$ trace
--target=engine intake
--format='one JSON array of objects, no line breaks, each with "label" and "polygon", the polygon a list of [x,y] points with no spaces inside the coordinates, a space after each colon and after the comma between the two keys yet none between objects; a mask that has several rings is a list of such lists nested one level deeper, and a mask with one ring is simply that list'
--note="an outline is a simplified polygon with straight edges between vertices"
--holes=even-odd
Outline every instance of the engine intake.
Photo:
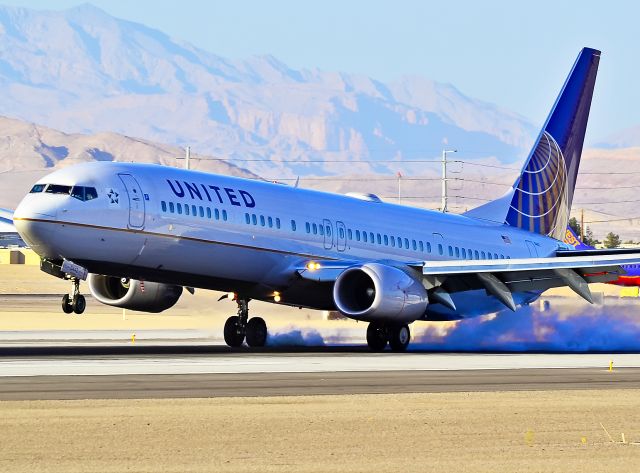
[{"label": "engine intake", "polygon": [[365,321],[380,320],[409,323],[422,317],[426,310],[428,303],[428,298],[426,290],[420,281],[398,268],[378,263],[370,263],[360,266],[346,269],[337,279],[334,285],[333,294],[334,302],[339,311],[348,317]]},{"label": "engine intake", "polygon": [[182,293],[182,286],[169,285],[160,283],[148,282],[141,284],[139,280],[100,275],[90,274],[88,278],[89,289],[94,297],[100,302],[107,305],[145,312],[159,313],[175,305]]}]

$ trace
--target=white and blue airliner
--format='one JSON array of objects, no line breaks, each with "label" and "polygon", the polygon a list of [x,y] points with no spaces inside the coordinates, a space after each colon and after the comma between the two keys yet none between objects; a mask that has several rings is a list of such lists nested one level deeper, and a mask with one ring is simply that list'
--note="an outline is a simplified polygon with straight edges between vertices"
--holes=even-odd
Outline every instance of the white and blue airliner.
[{"label": "white and blue airliner", "polygon": [[516,182],[504,196],[460,216],[387,203],[372,195],[338,195],[259,181],[153,165],[106,162],[81,164],[58,170],[38,181],[15,211],[14,222],[21,236],[42,257],[41,269],[53,275],[73,281],[73,290],[62,298],[64,312],[83,313],[86,303],[79,290],[79,281],[86,278],[92,295],[103,304],[157,313],[173,306],[184,289],[199,288],[233,293],[239,312],[227,320],[223,334],[229,347],[266,345],[267,325],[261,317],[248,317],[250,299],[323,310],[338,310],[347,317],[368,322],[367,341],[371,350],[405,350],[410,340],[409,324],[419,321],[457,320],[515,308],[536,300],[547,288],[567,286],[586,299],[591,300],[588,283],[616,280],[623,271],[620,265],[640,263],[640,253],[622,250],[596,250],[576,252],[564,242],[600,55],[599,50],[582,49]]}]

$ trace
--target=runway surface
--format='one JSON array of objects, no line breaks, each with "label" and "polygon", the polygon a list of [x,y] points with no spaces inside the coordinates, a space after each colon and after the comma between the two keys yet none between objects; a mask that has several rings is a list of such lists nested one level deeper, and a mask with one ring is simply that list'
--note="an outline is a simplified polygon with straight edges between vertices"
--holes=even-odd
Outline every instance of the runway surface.
[{"label": "runway surface", "polygon": [[[363,346],[250,350],[233,351],[225,347],[197,345],[120,346],[0,346],[0,400],[197,397],[427,392],[586,389],[640,389],[640,355],[628,353],[608,354],[496,354],[411,352],[407,353],[369,353]],[[607,371],[611,360],[615,366],[612,372]]]}]

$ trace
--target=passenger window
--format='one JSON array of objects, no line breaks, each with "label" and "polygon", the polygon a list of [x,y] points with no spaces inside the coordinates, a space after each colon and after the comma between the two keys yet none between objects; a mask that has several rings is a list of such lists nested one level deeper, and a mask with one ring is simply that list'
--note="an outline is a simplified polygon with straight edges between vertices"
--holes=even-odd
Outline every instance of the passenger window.
[{"label": "passenger window", "polygon": [[498,259],[498,254],[496,253],[494,253],[494,259]]},{"label": "passenger window", "polygon": [[381,234],[377,233],[376,235],[377,239],[377,243],[380,244],[382,244]]},{"label": "passenger window", "polygon": [[442,244],[438,244],[438,247],[439,255],[443,255],[443,246]]},{"label": "passenger window", "polygon": [[[252,214],[252,221],[253,225],[257,225],[257,216],[254,214]],[[216,219],[218,219],[219,218],[217,208],[216,211]]]},{"label": "passenger window", "polygon": [[339,236],[342,240],[344,237],[344,230],[343,228],[339,228]]},{"label": "passenger window", "polygon": [[459,258],[460,256],[460,252],[458,247],[456,245],[455,250],[455,254],[456,258]]},{"label": "passenger window", "polygon": [[306,222],[305,225],[306,229],[306,233],[310,233],[310,226],[309,222]]},{"label": "passenger window", "polygon": [[319,225],[319,232],[321,236],[324,236],[324,225]]},{"label": "passenger window", "polygon": [[268,224],[269,228],[273,228],[273,220],[271,216],[269,216],[268,219]]},{"label": "passenger window", "polygon": [[196,205],[192,205],[192,214],[193,216],[197,216],[198,214]]},{"label": "passenger window", "polygon": [[[207,212],[207,218],[209,219],[213,218],[212,217],[211,209],[208,207],[206,208]],[[247,215],[247,224],[249,224],[250,223],[249,214],[245,214]]]},{"label": "passenger window", "polygon": [[279,229],[281,228],[281,223],[279,218],[276,218],[276,228]]},{"label": "passenger window", "polygon": [[265,225],[265,219],[263,215],[260,215],[260,225],[264,227]]},{"label": "passenger window", "polygon": [[348,238],[350,240],[354,239],[353,238],[352,230],[350,229],[347,230]]},{"label": "passenger window", "polygon": [[404,238],[405,248],[405,249],[409,249],[409,242],[408,238]]},{"label": "passenger window", "polygon": [[249,213],[245,213],[245,218],[246,224],[250,224],[251,222],[250,214]]},{"label": "passenger window", "polygon": [[393,236],[391,236],[391,246],[394,247],[395,247],[395,237]]},{"label": "passenger window", "polygon": [[422,241],[420,241],[418,242],[419,246],[420,252],[424,252],[424,245]]},{"label": "passenger window", "polygon": [[431,243],[429,242],[427,242],[427,252],[430,253],[431,253]]},{"label": "passenger window", "polygon": [[492,260],[492,255],[489,251],[488,255],[488,259],[491,260]]},{"label": "passenger window", "polygon": [[[219,209],[215,209],[215,219],[218,220],[220,219],[220,214]],[[253,215],[254,223],[255,225],[255,215]]]},{"label": "passenger window", "polygon": [[474,255],[475,253],[475,259],[478,260],[479,258],[479,254],[478,250],[475,250]]},{"label": "passenger window", "polygon": [[227,221],[228,217],[227,211],[225,210],[222,211],[223,220],[226,221]]},{"label": "passenger window", "polygon": [[292,219],[291,222],[291,229],[292,231],[296,231],[296,224],[295,220]]},{"label": "passenger window", "polygon": [[162,212],[166,212],[167,210],[166,202],[165,201],[161,201],[161,204]]},{"label": "passenger window", "polygon": [[465,259],[466,259],[466,249],[462,248],[462,258]]},{"label": "passenger window", "polygon": [[356,240],[359,241],[360,241],[360,231],[358,230],[355,231],[356,235]]},{"label": "passenger window", "polygon": [[453,257],[453,250],[452,246],[448,246],[448,252],[450,257]]},{"label": "passenger window", "polygon": [[486,259],[486,255],[484,251],[482,251],[481,254],[483,260]]},{"label": "passenger window", "polygon": [[201,205],[199,208],[199,214],[201,218],[204,218],[204,209]]},{"label": "passenger window", "polygon": [[368,236],[366,231],[363,231],[362,236],[363,234],[363,242],[367,243],[368,241]]},{"label": "passenger window", "polygon": [[185,215],[190,215],[190,209],[189,205],[185,205],[184,207],[185,213]]},{"label": "passenger window", "polygon": [[182,214],[182,208],[181,203],[177,203],[176,206],[177,204],[177,212],[178,214]]},{"label": "passenger window", "polygon": [[314,222],[312,225],[313,230],[313,234],[316,235],[317,235],[318,231],[316,222],[315,224]]},{"label": "passenger window", "polygon": [[389,242],[388,241],[388,235],[384,235],[384,245],[387,246],[388,246]]},{"label": "passenger window", "polygon": [[173,202],[169,202],[169,209],[170,213],[174,213],[174,204]]},{"label": "passenger window", "polygon": [[332,235],[331,228],[330,226],[326,226],[326,232],[327,236],[331,237],[330,236]]},{"label": "passenger window", "polygon": [[415,240],[412,240],[412,247],[414,251],[417,251],[417,244]]}]

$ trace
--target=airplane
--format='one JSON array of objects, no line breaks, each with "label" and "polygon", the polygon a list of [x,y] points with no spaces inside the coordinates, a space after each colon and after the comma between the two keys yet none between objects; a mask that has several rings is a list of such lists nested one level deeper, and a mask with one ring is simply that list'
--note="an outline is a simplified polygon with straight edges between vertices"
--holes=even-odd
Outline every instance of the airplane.
[{"label": "airplane", "polygon": [[[640,265],[634,264],[620,266],[625,273],[620,274],[618,278],[612,281],[607,282],[607,284],[622,286],[636,287],[640,286]],[[595,249],[594,247],[586,244],[581,240],[571,227],[567,227],[564,242],[572,246],[576,251],[585,250],[591,250]]]},{"label": "airplane", "polygon": [[566,285],[590,302],[588,283],[617,280],[623,264],[640,264],[640,252],[623,250],[591,250],[579,253],[562,241],[567,226],[596,76],[601,52],[587,48],[582,49],[513,187],[502,197],[459,215],[387,203],[372,194],[339,195],[272,183],[154,165],[111,162],[84,163],[60,169],[39,180],[14,211],[16,229],[41,258],[41,270],[72,282],[72,292],[63,296],[62,310],[82,314],[87,303],[80,292],[80,281],[86,279],[93,297],[104,304],[147,312],[160,312],[174,306],[186,287],[228,292],[237,305],[237,314],[228,318],[224,326],[224,341],[230,346],[264,347],[268,339],[267,325],[261,317],[249,317],[250,300],[339,312],[352,319],[367,322],[367,344],[372,351],[406,351],[411,337],[409,324],[418,321],[458,320],[531,304],[548,288]]},{"label": "airplane", "polygon": [[0,247],[4,248],[14,246],[22,247],[26,246],[17,231],[13,223],[13,212],[10,210],[0,208]]}]

